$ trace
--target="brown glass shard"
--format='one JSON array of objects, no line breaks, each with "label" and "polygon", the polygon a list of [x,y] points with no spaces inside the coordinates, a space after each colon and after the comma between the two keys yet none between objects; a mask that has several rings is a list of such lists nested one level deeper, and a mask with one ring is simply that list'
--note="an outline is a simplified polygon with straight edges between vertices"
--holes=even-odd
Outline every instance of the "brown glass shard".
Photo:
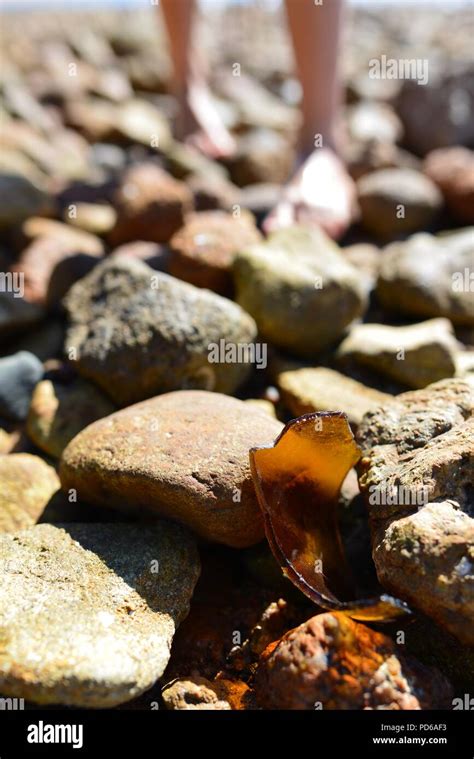
[{"label": "brown glass shard", "polygon": [[317,604],[327,609],[341,611],[358,620],[386,621],[410,612],[405,603],[387,595],[359,600],[346,600],[348,580],[351,574],[345,559],[337,524],[337,506],[339,492],[344,478],[360,457],[360,451],[355,441],[345,414],[338,412],[324,412],[304,415],[289,422],[271,447],[253,448],[250,452],[250,464],[255,487],[264,518],[266,535],[272,550],[284,573],[298,588]]}]

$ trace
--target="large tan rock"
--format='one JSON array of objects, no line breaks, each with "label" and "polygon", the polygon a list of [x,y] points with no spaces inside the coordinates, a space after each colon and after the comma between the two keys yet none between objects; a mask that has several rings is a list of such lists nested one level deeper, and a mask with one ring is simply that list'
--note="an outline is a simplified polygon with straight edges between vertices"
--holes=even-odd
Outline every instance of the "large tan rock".
[{"label": "large tan rock", "polygon": [[144,510],[183,522],[204,538],[235,547],[251,546],[263,537],[263,525],[250,474],[248,452],[251,447],[272,443],[281,430],[282,424],[265,413],[229,396],[201,391],[180,391],[160,396],[122,410],[87,427],[66,447],[61,460],[60,475],[63,489],[75,488],[81,498],[87,502],[136,512]]},{"label": "large tan rock", "polygon": [[132,699],[151,687],[162,674],[168,662],[172,640],[176,628],[189,611],[189,604],[200,570],[199,558],[193,538],[180,526],[162,520],[154,526],[95,524],[41,525],[0,537],[0,552],[3,568],[0,586],[0,628],[2,632],[2,646],[0,654],[0,691],[2,695],[27,699],[39,704],[61,704],[93,708],[114,706]]}]

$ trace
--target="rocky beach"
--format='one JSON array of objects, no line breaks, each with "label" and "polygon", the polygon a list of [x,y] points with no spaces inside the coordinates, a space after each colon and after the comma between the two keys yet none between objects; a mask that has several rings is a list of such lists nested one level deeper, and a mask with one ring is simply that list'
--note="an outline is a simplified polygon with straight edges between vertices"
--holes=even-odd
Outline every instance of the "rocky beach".
[{"label": "rocky beach", "polygon": [[[301,97],[281,7],[257,3],[206,7],[199,17],[198,40],[208,59],[214,103],[237,144],[232,155],[215,161],[175,136],[178,114],[163,23],[154,7],[1,12],[0,247],[0,700],[24,699],[27,709],[208,710],[454,710],[474,683],[474,75],[472,7],[350,7],[342,50],[344,160],[356,187],[353,223],[338,241],[303,223],[267,233],[263,221],[279,199],[295,158]],[[415,61],[407,76],[390,76],[390,61]]]}]

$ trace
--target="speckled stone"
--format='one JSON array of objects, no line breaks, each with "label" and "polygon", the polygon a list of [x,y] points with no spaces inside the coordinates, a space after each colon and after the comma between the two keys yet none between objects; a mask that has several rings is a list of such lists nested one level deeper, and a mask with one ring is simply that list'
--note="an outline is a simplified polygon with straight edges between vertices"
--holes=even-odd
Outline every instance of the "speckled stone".
[{"label": "speckled stone", "polygon": [[86,277],[72,287],[65,301],[70,323],[66,339],[66,352],[75,349],[75,363],[79,373],[99,386],[119,405],[127,405],[159,393],[185,388],[195,388],[231,393],[245,380],[251,369],[250,362],[209,362],[209,346],[220,343],[249,344],[256,338],[257,329],[254,320],[232,301],[154,270],[141,261],[114,255],[98,266]]},{"label": "speckled stone", "polygon": [[356,435],[364,455],[359,464],[359,481],[367,506],[371,527],[373,557],[379,579],[385,588],[434,619],[467,645],[474,646],[474,518],[473,481],[474,477],[474,382],[462,378],[441,381],[424,389],[401,394],[380,408],[367,413]]},{"label": "speckled stone", "polygon": [[37,456],[25,453],[15,453],[0,456],[0,532],[10,532],[28,527],[38,521],[51,498],[60,488],[59,479],[54,469]]},{"label": "speckled stone", "polygon": [[146,690],[161,676],[168,662],[173,635],[178,624],[187,614],[194,586],[199,576],[199,560],[193,540],[181,526],[162,521],[151,527],[105,524],[41,525],[0,537],[0,641],[0,692],[5,696],[24,698],[39,704],[60,704],[91,708],[114,706],[132,699]]},{"label": "speckled stone", "polygon": [[257,705],[269,709],[337,709],[404,710],[448,707],[452,693],[450,684],[437,670],[424,666],[409,656],[386,635],[354,621],[340,612],[319,614],[287,633],[278,641],[269,645],[262,655],[256,679]]},{"label": "speckled stone", "polygon": [[183,522],[204,538],[235,547],[252,545],[263,538],[263,525],[250,472],[248,451],[251,447],[271,444],[282,428],[282,424],[264,412],[230,396],[202,391],[179,391],[156,397],[122,410],[87,427],[65,448],[60,465],[60,477],[64,491],[75,487],[81,500],[99,505],[136,512],[142,509]]}]

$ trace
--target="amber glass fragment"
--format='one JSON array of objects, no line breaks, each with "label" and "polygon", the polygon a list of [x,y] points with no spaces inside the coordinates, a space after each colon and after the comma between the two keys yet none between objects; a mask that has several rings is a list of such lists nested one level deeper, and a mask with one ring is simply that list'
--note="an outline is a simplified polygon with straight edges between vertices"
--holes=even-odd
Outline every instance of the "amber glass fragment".
[{"label": "amber glass fragment", "polygon": [[267,538],[275,556],[287,577],[314,602],[327,609],[345,612],[355,619],[370,621],[388,620],[409,612],[403,602],[386,595],[360,600],[347,600],[351,574],[346,562],[337,525],[337,505],[340,488],[347,474],[360,458],[360,451],[355,441],[345,414],[338,412],[322,412],[304,415],[288,423],[272,447],[254,448],[250,451],[250,465],[259,503],[263,513]]}]

